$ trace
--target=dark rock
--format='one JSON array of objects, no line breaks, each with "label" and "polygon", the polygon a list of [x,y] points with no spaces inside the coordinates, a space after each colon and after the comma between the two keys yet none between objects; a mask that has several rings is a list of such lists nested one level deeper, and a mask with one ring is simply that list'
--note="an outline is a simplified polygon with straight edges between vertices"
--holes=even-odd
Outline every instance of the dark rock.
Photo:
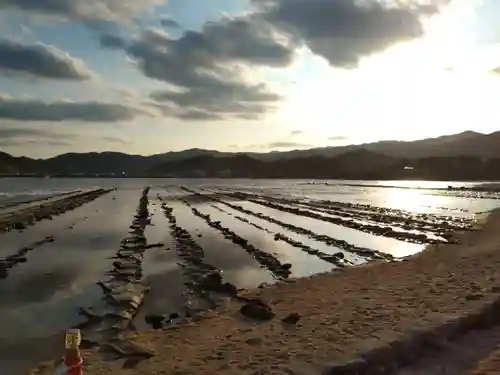
[{"label": "dark rock", "polygon": [[271,308],[260,300],[256,300],[246,304],[240,309],[240,313],[246,317],[257,320],[264,321],[268,321],[273,319],[277,314],[273,313]]},{"label": "dark rock", "polygon": [[25,263],[27,262],[27,258],[25,256],[17,255],[10,258],[9,258],[12,262],[19,263]]},{"label": "dark rock", "polygon": [[13,223],[14,229],[18,230],[22,230],[26,229],[26,224],[20,221],[19,222],[15,222],[14,225]]},{"label": "dark rock", "polygon": [[297,324],[301,318],[300,314],[296,313],[292,313],[282,319],[282,322],[288,324]]},{"label": "dark rock", "polygon": [[219,291],[221,293],[227,294],[232,296],[236,296],[238,293],[238,289],[232,284],[228,282],[224,282],[226,283],[222,284],[220,290],[216,290]]},{"label": "dark rock", "polygon": [[180,318],[180,314],[176,313],[171,313],[169,316],[169,320],[174,320]]},{"label": "dark rock", "polygon": [[286,264],[283,264],[281,268],[285,270],[290,270],[292,268],[292,264],[288,263],[284,263]]},{"label": "dark rock", "polygon": [[338,252],[332,255],[335,256],[333,257],[340,259],[344,259],[345,257],[344,253],[342,252]]},{"label": "dark rock", "polygon": [[205,276],[200,280],[199,285],[203,288],[211,290],[221,289],[220,288],[222,284],[222,277],[218,272],[214,272]]},{"label": "dark rock", "polygon": [[160,315],[149,314],[145,316],[145,320],[147,324],[151,325],[153,328],[154,329],[160,329],[163,327],[163,323],[165,319],[164,317]]}]

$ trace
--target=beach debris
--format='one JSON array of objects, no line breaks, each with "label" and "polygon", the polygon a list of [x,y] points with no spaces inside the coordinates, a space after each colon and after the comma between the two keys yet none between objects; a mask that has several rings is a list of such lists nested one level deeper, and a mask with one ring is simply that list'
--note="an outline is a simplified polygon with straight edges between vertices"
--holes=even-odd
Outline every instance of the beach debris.
[{"label": "beach debris", "polygon": [[262,321],[268,321],[273,319],[276,315],[269,306],[259,299],[256,299],[246,304],[240,309],[240,313],[246,317],[249,318]]},{"label": "beach debris", "polygon": [[62,359],[62,363],[55,369],[54,374],[82,375],[84,362],[83,358],[80,352],[80,347],[82,340],[81,332],[77,329],[71,329],[66,332],[65,339],[65,351],[64,355]]}]

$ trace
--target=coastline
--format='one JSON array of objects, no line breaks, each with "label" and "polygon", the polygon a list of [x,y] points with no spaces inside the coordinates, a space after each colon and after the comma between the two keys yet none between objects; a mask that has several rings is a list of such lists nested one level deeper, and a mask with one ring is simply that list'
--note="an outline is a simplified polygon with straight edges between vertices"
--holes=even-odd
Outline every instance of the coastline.
[{"label": "coastline", "polygon": [[[420,350],[415,340],[424,336],[429,340],[439,342],[484,323],[484,314],[490,315],[500,304],[500,234],[497,229],[500,224],[500,209],[496,209],[481,223],[478,231],[456,233],[459,244],[430,245],[422,252],[398,262],[380,263],[298,279],[247,292],[245,296],[259,298],[270,304],[277,317],[269,323],[257,323],[242,319],[238,311],[242,304],[230,300],[223,308],[205,313],[197,320],[190,320],[178,328],[126,334],[127,338],[156,354],[152,359],[140,362],[133,370],[123,370],[123,360],[109,361],[95,348],[84,351],[86,375],[123,374],[216,374],[318,374],[332,366],[354,367],[377,364],[381,373],[387,372],[397,359],[390,342],[404,343],[413,354]],[[296,327],[285,326],[280,319],[291,313],[300,313],[301,319]],[[30,374],[50,374],[44,366]]]}]

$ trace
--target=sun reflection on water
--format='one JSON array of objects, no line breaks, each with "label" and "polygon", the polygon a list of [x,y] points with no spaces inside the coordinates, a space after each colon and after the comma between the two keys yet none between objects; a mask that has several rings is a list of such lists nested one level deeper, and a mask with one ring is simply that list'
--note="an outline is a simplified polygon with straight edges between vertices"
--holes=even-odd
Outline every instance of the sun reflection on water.
[{"label": "sun reflection on water", "polygon": [[446,204],[450,199],[450,197],[429,195],[427,192],[421,190],[399,189],[387,189],[387,191],[381,192],[381,202],[385,206],[410,212],[427,213],[434,211],[436,207],[442,206],[446,206]]}]

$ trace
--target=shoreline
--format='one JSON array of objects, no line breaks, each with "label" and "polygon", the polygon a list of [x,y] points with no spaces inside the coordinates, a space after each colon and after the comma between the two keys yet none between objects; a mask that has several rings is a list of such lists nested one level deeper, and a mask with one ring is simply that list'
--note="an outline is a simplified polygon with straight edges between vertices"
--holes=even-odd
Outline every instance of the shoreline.
[{"label": "shoreline", "polygon": [[[499,242],[500,208],[479,220],[479,231],[455,233],[459,244],[429,245],[421,252],[398,262],[374,263],[335,272],[321,274],[277,284],[245,293],[246,297],[259,298],[270,305],[277,316],[270,322],[258,323],[241,318],[238,310],[242,304],[229,300],[223,308],[203,313],[199,319],[190,319],[180,326],[157,331],[153,330],[126,334],[126,338],[155,354],[153,358],[138,363],[133,373],[138,375],[159,373],[236,374],[287,374],[322,373],[328,361],[330,367],[343,365],[358,371],[376,365],[386,372],[405,358],[424,349],[425,344],[449,339],[483,325],[485,319],[490,324],[497,324],[500,301],[500,261]],[[122,369],[124,360],[106,361],[97,348],[83,351],[87,363],[85,373],[89,375],[126,374],[131,372]],[[299,313],[301,318],[297,326],[290,327],[283,324],[280,319],[291,313]],[[30,374],[48,374],[46,366]],[[394,351],[402,345],[410,350]]]}]

